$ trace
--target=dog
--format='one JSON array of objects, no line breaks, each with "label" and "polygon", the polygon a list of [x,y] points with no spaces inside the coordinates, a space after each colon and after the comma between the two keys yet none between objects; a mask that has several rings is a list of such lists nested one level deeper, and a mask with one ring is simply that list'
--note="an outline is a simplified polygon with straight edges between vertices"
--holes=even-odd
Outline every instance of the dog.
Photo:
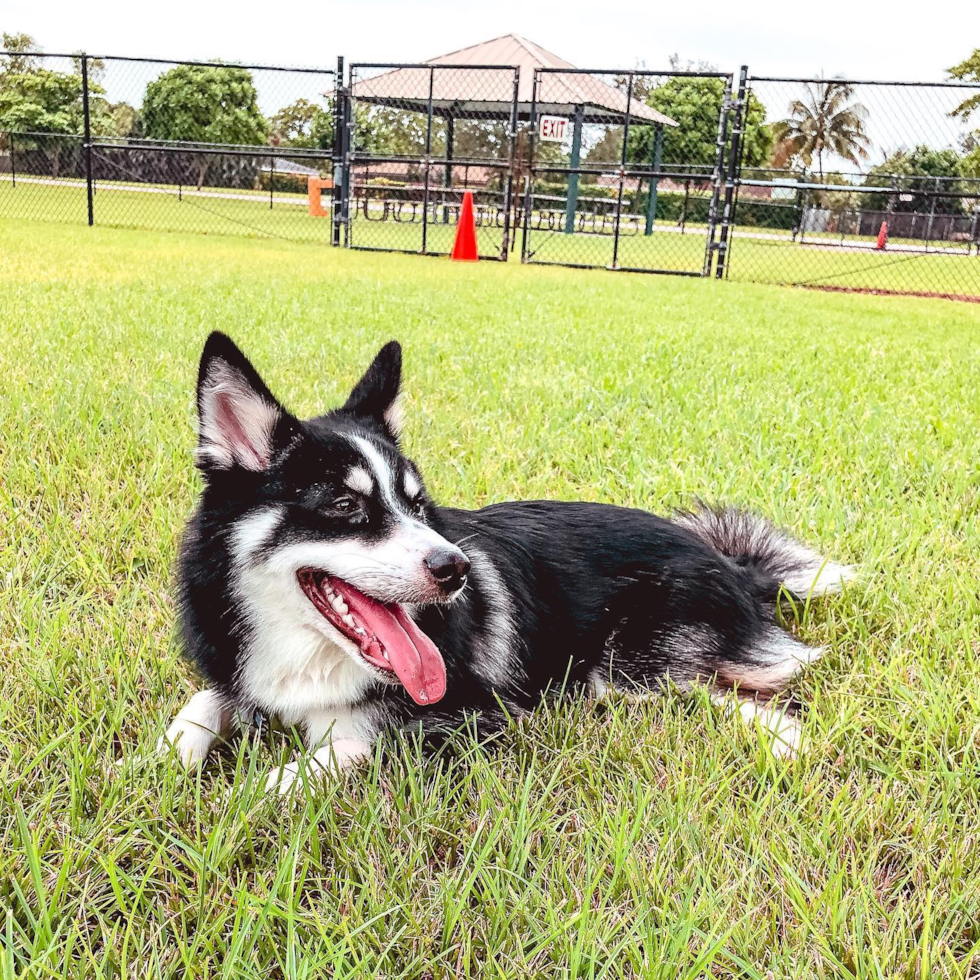
[{"label": "dog", "polygon": [[839,590],[854,574],[793,539],[762,518],[736,509],[701,506],[668,518],[612,505],[553,501],[507,502],[474,511],[438,506],[427,493],[421,471],[399,446],[402,348],[394,340],[382,348],[341,407],[303,422],[285,409],[231,339],[215,331],[204,345],[197,386],[199,433],[196,459],[205,487],[182,539],[178,563],[179,614],[184,647],[208,685],[181,710],[160,743],[189,766],[203,761],[218,740],[257,714],[301,730],[307,755],[269,774],[268,787],[286,791],[299,776],[326,776],[369,756],[384,733],[417,731],[434,738],[474,722],[480,736],[492,734],[554,692],[640,695],[701,684],[748,720],[768,728],[774,754],[791,756],[800,746],[799,722],[772,700],[821,652],[798,641],[776,621],[780,594],[802,599]]}]

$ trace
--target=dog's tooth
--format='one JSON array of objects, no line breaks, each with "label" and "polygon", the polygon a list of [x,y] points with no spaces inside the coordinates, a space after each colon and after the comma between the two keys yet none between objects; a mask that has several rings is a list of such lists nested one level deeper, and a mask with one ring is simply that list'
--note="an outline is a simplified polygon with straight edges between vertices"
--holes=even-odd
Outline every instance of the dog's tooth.
[{"label": "dog's tooth", "polygon": [[331,601],[332,607],[338,612],[345,614],[348,612],[348,607],[341,595],[336,595]]},{"label": "dog's tooth", "polygon": [[352,628],[356,627],[354,619],[352,615],[348,613],[348,614],[343,616],[343,622]]},{"label": "dog's tooth", "polygon": [[359,634],[360,635],[366,635],[366,634],[365,630],[361,627],[360,628],[359,626],[355,628],[355,633]]}]

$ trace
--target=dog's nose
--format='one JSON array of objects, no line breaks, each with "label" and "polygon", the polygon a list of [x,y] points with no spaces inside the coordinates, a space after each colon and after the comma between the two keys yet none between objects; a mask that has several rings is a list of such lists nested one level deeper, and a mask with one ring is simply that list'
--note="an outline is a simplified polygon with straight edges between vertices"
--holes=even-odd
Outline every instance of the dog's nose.
[{"label": "dog's nose", "polygon": [[433,578],[445,592],[453,592],[462,586],[470,568],[470,561],[458,550],[441,549],[431,552],[424,560],[426,566]]}]

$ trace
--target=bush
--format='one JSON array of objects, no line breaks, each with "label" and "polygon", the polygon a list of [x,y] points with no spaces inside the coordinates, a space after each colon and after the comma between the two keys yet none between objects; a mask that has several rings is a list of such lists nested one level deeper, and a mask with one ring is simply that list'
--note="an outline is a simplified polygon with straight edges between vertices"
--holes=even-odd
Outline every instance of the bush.
[{"label": "bush", "polygon": [[271,177],[272,188],[274,192],[306,194],[308,185],[308,178],[304,175],[277,172],[261,171],[258,180],[258,190],[269,190]]}]

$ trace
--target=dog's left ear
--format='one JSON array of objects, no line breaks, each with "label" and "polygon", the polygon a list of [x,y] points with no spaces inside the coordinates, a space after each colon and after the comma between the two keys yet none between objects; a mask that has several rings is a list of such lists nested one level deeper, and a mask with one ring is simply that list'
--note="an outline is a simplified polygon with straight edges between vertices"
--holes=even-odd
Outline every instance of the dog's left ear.
[{"label": "dog's left ear", "polygon": [[397,440],[402,426],[400,399],[400,386],[402,355],[400,343],[392,340],[381,349],[342,407],[343,411],[369,417],[386,427],[391,435]]}]

